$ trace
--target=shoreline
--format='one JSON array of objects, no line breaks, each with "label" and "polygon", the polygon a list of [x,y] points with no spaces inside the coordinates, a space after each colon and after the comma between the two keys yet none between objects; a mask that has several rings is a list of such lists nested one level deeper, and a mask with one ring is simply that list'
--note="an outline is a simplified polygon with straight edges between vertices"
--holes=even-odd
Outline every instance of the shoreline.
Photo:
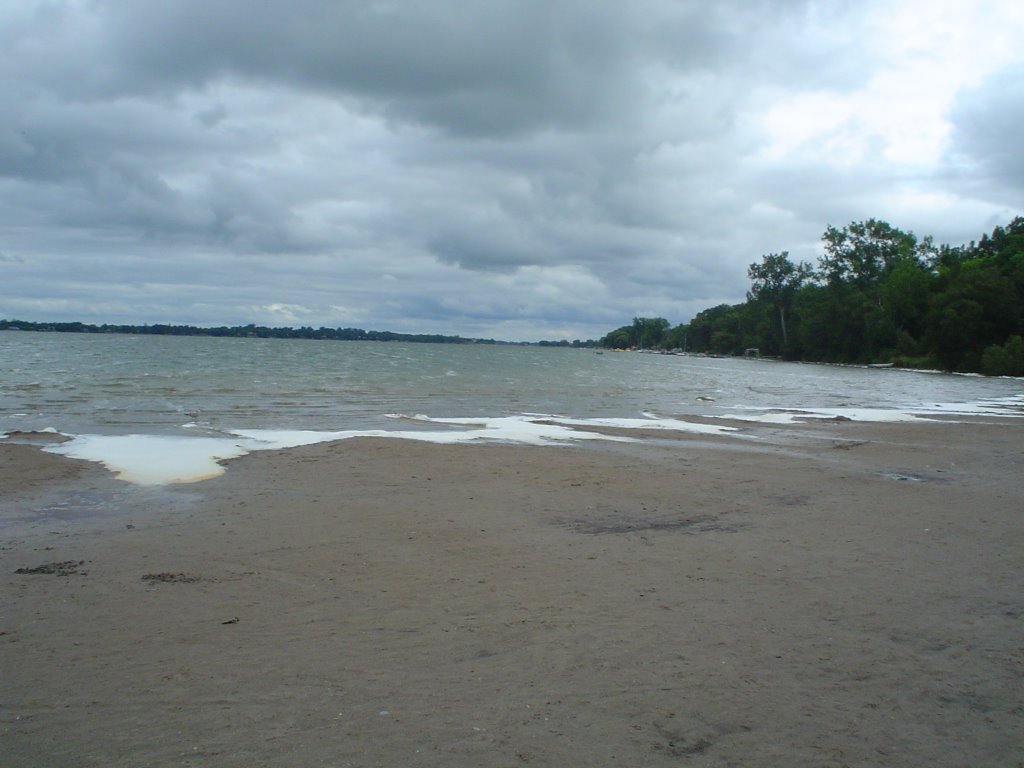
[{"label": "shoreline", "polygon": [[0,528],[0,585],[7,608],[0,622],[0,662],[7,672],[0,707],[0,750],[12,764],[80,765],[582,765],[1003,766],[1018,759],[1023,742],[1021,623],[1023,423],[993,419],[988,423],[809,423],[762,426],[775,438],[754,443],[716,436],[656,433],[652,442],[588,444],[584,446],[449,445],[362,438],[250,454],[231,460],[227,474],[198,484],[145,488],[115,480],[99,466],[0,441],[0,502],[30,519]]},{"label": "shoreline", "polygon": [[227,461],[256,451],[279,450],[343,440],[374,438],[410,440],[439,444],[573,445],[585,441],[630,441],[693,434],[758,440],[772,426],[837,422],[921,424],[963,419],[976,423],[1004,419],[1024,418],[1024,394],[962,402],[899,407],[722,407],[727,413],[660,416],[645,411],[642,418],[572,417],[550,414],[521,414],[492,417],[431,417],[423,415],[386,414],[383,419],[399,424],[400,428],[322,431],[305,429],[218,428],[194,421],[179,426],[176,434],[68,434],[51,427],[41,431],[14,431],[0,435],[0,442],[38,444],[46,452],[97,462],[125,481],[148,486],[201,482],[221,475]]}]

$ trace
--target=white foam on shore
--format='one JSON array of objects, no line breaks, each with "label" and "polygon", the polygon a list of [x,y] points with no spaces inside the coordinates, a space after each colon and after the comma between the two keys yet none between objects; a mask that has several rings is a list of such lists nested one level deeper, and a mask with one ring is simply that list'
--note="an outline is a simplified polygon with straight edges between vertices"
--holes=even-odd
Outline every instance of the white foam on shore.
[{"label": "white foam on shore", "polygon": [[965,416],[979,415],[990,416],[1000,416],[1016,418],[1024,417],[1024,395],[991,398],[971,403],[936,403],[924,404],[920,407],[931,414],[949,414]]},{"label": "white foam on shore", "polygon": [[196,482],[215,477],[223,473],[224,467],[218,462],[247,454],[249,449],[238,441],[227,438],[160,436],[135,434],[114,436],[96,435],[78,435],[63,443],[46,446],[43,451],[101,463],[121,479],[139,485],[155,485]]},{"label": "white foam on shore", "polygon": [[[954,416],[961,417],[993,416],[1015,418],[1024,418],[1024,396],[1001,397],[970,403],[927,403],[901,408],[880,408],[846,407],[802,409],[764,409],[753,407],[746,410],[739,408],[740,413],[727,415],[717,414],[716,418],[762,423],[783,424],[795,424],[825,420],[843,420],[878,423],[896,423],[935,422],[940,420],[932,417],[940,415],[944,417]],[[949,422],[948,418],[940,419]]]},{"label": "white foam on shore", "polygon": [[524,417],[504,417],[484,419],[462,418],[437,419],[423,416],[409,417],[414,421],[464,428],[440,430],[372,430],[331,432],[264,430],[232,430],[232,433],[259,442],[255,448],[278,449],[358,437],[380,437],[422,441],[440,444],[457,444],[486,441],[535,445],[564,445],[580,440],[632,441],[632,438],[580,431],[561,425]]},{"label": "white foam on shore", "polygon": [[[404,439],[452,445],[479,442],[531,445],[565,445],[584,440],[637,442],[636,438],[598,431],[602,429],[685,432],[706,435],[729,435],[737,432],[737,427],[656,417],[579,419],[554,415],[532,414],[491,418],[434,418],[423,415],[412,416],[390,415],[397,420],[407,420],[423,426],[419,429],[326,431],[245,429],[221,431],[222,436],[72,435],[67,442],[45,446],[48,452],[99,462],[125,481],[142,485],[198,482],[224,473],[223,461],[259,450],[274,450],[361,437]],[[1024,417],[1024,397],[1012,397],[967,404],[929,404],[907,409],[858,408],[776,409],[739,409],[716,418],[762,423],[797,424],[813,421],[846,419],[867,422],[935,422],[930,416],[980,416]]]},{"label": "white foam on shore", "polygon": [[[700,434],[723,434],[739,431],[736,427],[699,423],[649,415],[645,418],[599,418],[579,419],[547,414],[531,414],[521,416],[486,419],[462,418],[433,418],[421,415],[409,417],[394,414],[392,418],[407,418],[419,422],[454,425],[477,426],[484,429],[515,433],[524,425],[529,424],[531,430],[541,433],[543,427],[555,427],[554,435],[568,434],[573,439],[593,439],[595,433],[560,429],[566,427],[612,428],[631,430],[660,430],[677,431]],[[596,435],[597,439],[614,439],[606,435]]]},{"label": "white foam on shore", "polygon": [[123,480],[142,485],[196,482],[218,476],[224,472],[223,461],[259,450],[275,450],[360,437],[372,437],[413,440],[444,444],[487,442],[532,445],[566,445],[583,440],[635,442],[635,438],[573,428],[578,427],[690,431],[705,434],[721,434],[736,431],[734,427],[697,424],[671,419],[572,419],[554,416],[531,415],[490,418],[467,418],[393,417],[446,427],[441,429],[397,430],[357,430],[335,431],[242,429],[225,431],[225,437],[196,437],[141,435],[107,436],[93,434],[72,436],[68,442],[46,446],[48,452],[101,463]]},{"label": "white foam on shore", "polygon": [[895,410],[862,408],[823,408],[819,409],[803,409],[771,410],[720,415],[715,418],[770,424],[798,424],[814,421],[843,420],[880,423],[904,423],[937,420]]},{"label": "white foam on shore", "polygon": [[604,419],[600,418],[590,419],[573,419],[558,417],[548,417],[559,424],[577,426],[604,427],[627,429],[679,431],[690,433],[710,435],[723,434],[739,431],[736,427],[685,421],[677,419],[652,417],[643,419]]}]

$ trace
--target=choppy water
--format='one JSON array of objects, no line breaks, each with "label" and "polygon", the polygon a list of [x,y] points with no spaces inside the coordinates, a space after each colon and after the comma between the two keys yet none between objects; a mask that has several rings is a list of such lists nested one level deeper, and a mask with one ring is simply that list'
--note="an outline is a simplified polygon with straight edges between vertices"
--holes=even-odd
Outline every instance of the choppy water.
[{"label": "choppy water", "polygon": [[517,346],[457,345],[0,332],[0,433],[51,428],[67,433],[183,435],[182,424],[194,423],[219,429],[396,429],[392,414],[485,418],[522,414],[556,414],[576,418],[684,417],[691,415],[722,415],[755,409],[917,409],[942,404],[972,404],[1024,395],[1024,381],[887,370],[790,364],[780,362],[634,354]]},{"label": "choppy water", "polygon": [[622,429],[668,429],[703,433],[738,434],[726,422],[708,425],[707,416],[778,422],[837,415],[863,420],[918,420],[936,414],[1024,416],[1024,381],[889,370],[792,364],[767,361],[634,354],[520,346],[454,345],[0,332],[0,433],[55,430],[75,438],[45,450],[101,462],[127,480],[148,484],[198,480],[223,471],[217,461],[260,449],[279,448],[366,435],[409,438],[451,443],[484,440],[544,444],[589,439],[623,440]]}]

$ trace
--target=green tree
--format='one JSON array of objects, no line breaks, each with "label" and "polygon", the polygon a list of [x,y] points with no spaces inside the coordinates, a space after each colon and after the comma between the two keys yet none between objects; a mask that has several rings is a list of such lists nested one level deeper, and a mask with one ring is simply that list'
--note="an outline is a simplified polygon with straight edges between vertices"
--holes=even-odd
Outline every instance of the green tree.
[{"label": "green tree", "polygon": [[670,325],[667,319],[661,318],[644,318],[636,317],[633,322],[630,332],[631,346],[643,349],[654,349],[660,346]]},{"label": "green tree", "polygon": [[982,356],[981,371],[987,375],[998,376],[1024,376],[1024,337],[1015,334],[1003,345],[992,345],[986,348]]},{"label": "green tree", "polygon": [[605,346],[658,346],[735,355],[752,346],[781,353],[789,359],[840,362],[880,362],[902,356],[950,369],[1004,374],[1020,370],[1024,331],[1024,218],[1017,217],[1007,226],[998,228],[965,246],[935,245],[930,237],[921,239],[874,218],[839,229],[829,226],[822,237],[825,252],[814,275],[806,264],[792,264],[786,251],[768,254],[748,268],[751,287],[745,304],[716,306],[698,313],[690,322],[670,329],[664,319],[639,318],[605,337]]},{"label": "green tree", "polygon": [[763,302],[770,306],[778,316],[779,326],[781,333],[781,343],[769,345],[779,352],[787,346],[788,338],[786,317],[796,293],[813,275],[813,267],[803,262],[794,265],[789,259],[788,250],[777,254],[763,255],[761,263],[752,263],[748,269],[748,277],[752,282],[751,289],[747,296],[749,302]]},{"label": "green tree", "polygon": [[745,348],[757,345],[757,340],[753,333],[751,314],[747,305],[734,305],[722,304],[698,313],[689,324],[688,343],[689,351],[731,355],[742,353]]},{"label": "green tree", "polygon": [[904,232],[883,221],[870,219],[863,222],[854,222],[840,230],[829,225],[822,237],[825,247],[825,255],[818,261],[822,277],[831,284],[842,283],[852,283],[861,290],[866,291],[876,284],[883,275],[901,261],[908,260],[918,261],[916,237],[911,233]]},{"label": "green tree", "polygon": [[947,274],[940,276],[942,289],[931,295],[927,319],[930,348],[947,369],[980,371],[983,351],[989,346],[1002,344],[1021,326],[1021,301],[1012,280],[1000,273],[996,260],[990,257],[970,259]]},{"label": "green tree", "polygon": [[630,341],[630,326],[623,326],[608,333],[600,342],[601,346],[612,349],[625,349],[631,346]]},{"label": "green tree", "polygon": [[668,349],[672,349],[689,351],[689,324],[681,324],[672,328],[667,332],[663,341],[663,346]]}]

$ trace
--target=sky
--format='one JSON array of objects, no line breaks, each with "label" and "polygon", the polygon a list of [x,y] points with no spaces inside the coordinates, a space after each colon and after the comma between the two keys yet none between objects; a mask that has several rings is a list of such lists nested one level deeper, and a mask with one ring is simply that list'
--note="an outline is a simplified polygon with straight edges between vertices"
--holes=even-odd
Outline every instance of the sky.
[{"label": "sky", "polygon": [[964,244],[1024,213],[1024,4],[1016,0],[912,0],[837,2],[790,0],[287,0],[0,0],[0,318],[45,321],[347,327],[513,340],[597,338],[641,315],[682,323],[704,308],[745,299],[748,265],[769,253],[789,251],[793,260],[817,261],[824,229],[874,217],[941,243]]}]

